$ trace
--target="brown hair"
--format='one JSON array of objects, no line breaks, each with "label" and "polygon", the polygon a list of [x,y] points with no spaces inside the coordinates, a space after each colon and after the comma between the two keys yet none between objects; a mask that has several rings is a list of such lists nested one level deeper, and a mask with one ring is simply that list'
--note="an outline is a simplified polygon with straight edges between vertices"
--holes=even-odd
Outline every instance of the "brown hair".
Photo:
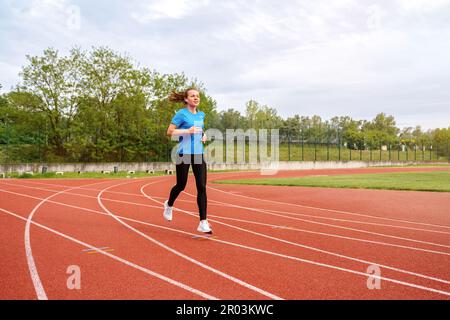
[{"label": "brown hair", "polygon": [[185,103],[185,101],[184,99],[188,97],[188,92],[192,90],[199,92],[198,89],[194,88],[195,87],[191,87],[189,88],[188,88],[182,92],[178,92],[174,91],[168,96],[169,101],[174,102],[180,102]]}]

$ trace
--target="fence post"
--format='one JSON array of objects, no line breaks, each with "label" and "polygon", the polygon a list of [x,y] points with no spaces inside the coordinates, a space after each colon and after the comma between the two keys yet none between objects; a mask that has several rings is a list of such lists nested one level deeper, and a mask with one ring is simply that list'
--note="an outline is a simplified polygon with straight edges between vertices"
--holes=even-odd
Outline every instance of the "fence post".
[{"label": "fence post", "polygon": [[330,133],[329,126],[326,128],[328,128],[327,135],[327,161],[329,161],[329,151],[330,137]]},{"label": "fence post", "polygon": [[302,149],[301,156],[301,160],[304,161],[304,141],[303,128],[301,128],[301,151]]},{"label": "fence post", "polygon": [[450,164],[450,160],[449,145],[449,139],[450,141],[448,130],[447,132],[447,151],[446,153],[448,161]]},{"label": "fence post", "polygon": [[317,159],[317,140],[315,139],[317,139],[315,136],[314,141],[314,160],[316,163]]},{"label": "fence post", "polygon": [[338,127],[338,161],[341,161],[341,146],[340,135],[340,131]]},{"label": "fence post", "polygon": [[389,161],[391,161],[391,146],[389,143],[388,147],[389,157]]},{"label": "fence post", "polygon": [[288,130],[288,161],[292,160],[291,159],[291,136],[289,128]]},{"label": "fence post", "polygon": [[6,117],[5,121],[6,141],[6,164],[8,169],[6,170],[9,170],[9,146],[10,140],[9,131],[8,120]]}]

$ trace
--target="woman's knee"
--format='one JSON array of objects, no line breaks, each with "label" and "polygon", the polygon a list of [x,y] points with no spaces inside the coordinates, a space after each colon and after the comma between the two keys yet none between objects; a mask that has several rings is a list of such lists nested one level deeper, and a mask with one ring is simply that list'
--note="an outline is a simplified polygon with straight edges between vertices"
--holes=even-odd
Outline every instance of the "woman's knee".
[{"label": "woman's knee", "polygon": [[181,184],[177,184],[176,187],[181,193],[182,190],[183,192],[186,186],[186,183],[179,183]]}]

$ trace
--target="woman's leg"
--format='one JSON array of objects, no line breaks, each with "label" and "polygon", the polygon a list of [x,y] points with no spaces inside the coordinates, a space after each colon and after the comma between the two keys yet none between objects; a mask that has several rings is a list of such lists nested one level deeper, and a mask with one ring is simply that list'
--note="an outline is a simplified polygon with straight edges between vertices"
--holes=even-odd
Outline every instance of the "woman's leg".
[{"label": "woman's leg", "polygon": [[207,170],[207,166],[202,156],[201,160],[201,164],[193,162],[192,167],[193,167],[193,171],[195,178],[197,190],[197,202],[199,210],[200,220],[206,220],[207,216],[207,199],[206,190]]},{"label": "woman's leg", "polygon": [[187,164],[182,162],[176,165],[176,185],[171,189],[170,196],[168,202],[168,206],[172,207],[175,201],[178,196],[184,189],[186,185],[187,181],[190,164],[188,162]]}]

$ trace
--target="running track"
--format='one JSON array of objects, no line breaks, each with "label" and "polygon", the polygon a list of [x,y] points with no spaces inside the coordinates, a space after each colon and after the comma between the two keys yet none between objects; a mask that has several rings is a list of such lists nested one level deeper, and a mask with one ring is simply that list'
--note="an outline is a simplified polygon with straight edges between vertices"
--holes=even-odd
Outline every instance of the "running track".
[{"label": "running track", "polygon": [[[188,186],[175,204],[173,222],[165,222],[162,217],[162,204],[174,182],[174,176],[151,177],[144,179],[0,180],[0,299],[396,299],[450,299],[450,193],[256,186],[214,185],[210,180],[243,177],[259,177],[257,172],[208,173],[208,217],[215,235],[205,240],[196,231],[198,220],[193,177],[189,178]],[[335,174],[369,172],[447,170],[448,168],[373,168],[367,169],[314,170],[281,172],[276,176],[330,175]],[[81,290],[68,290],[67,285],[67,267],[77,265],[81,272]],[[381,289],[369,290],[367,270],[370,265],[379,265]]]}]

